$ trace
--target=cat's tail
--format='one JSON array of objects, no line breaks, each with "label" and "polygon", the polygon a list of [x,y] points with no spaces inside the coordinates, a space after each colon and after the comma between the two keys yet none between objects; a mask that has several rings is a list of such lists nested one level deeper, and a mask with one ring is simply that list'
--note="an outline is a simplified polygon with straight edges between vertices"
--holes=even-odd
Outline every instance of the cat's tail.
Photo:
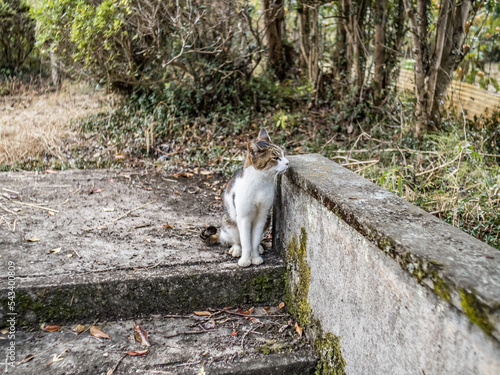
[{"label": "cat's tail", "polygon": [[203,241],[208,245],[214,245],[220,243],[220,240],[219,235],[217,232],[217,228],[213,226],[209,226],[201,232],[200,236]]}]

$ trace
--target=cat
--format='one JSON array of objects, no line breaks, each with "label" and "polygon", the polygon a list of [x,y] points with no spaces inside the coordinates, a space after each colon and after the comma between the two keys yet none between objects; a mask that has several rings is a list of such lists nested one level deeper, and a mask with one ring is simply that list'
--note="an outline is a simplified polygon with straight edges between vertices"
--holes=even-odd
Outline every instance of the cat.
[{"label": "cat", "polygon": [[231,178],[223,194],[224,212],[219,236],[214,227],[210,227],[201,234],[207,243],[219,242],[231,245],[228,253],[235,257],[240,257],[237,264],[241,267],[247,267],[252,264],[257,265],[264,263],[262,257],[263,249],[260,243],[270,224],[270,212],[274,201],[276,176],[285,172],[288,167],[289,163],[280,147],[272,143],[266,130],[261,128],[257,138],[247,144],[247,152],[243,166]]}]

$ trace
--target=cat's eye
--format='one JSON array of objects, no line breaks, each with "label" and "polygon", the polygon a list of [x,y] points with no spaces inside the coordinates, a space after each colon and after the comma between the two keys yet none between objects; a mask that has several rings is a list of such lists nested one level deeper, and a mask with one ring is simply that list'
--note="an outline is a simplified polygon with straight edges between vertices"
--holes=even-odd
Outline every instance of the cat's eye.
[{"label": "cat's eye", "polygon": [[280,160],[282,158],[279,157],[275,157],[272,159],[276,160]]}]

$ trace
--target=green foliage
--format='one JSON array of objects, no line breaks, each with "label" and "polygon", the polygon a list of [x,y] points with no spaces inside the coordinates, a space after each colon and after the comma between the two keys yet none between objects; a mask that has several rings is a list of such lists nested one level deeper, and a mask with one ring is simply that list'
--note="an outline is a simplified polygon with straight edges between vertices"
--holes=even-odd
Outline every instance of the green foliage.
[{"label": "green foliage", "polygon": [[500,89],[499,81],[493,74],[491,70],[494,62],[500,61],[500,50],[499,46],[500,36],[500,3],[497,1],[489,0],[484,2],[485,4],[479,7],[473,23],[467,22],[465,31],[467,36],[465,44],[470,48],[470,53],[466,55],[465,59],[460,65],[456,72],[455,77],[464,82],[471,84],[476,84],[483,89],[487,90],[492,87],[497,93]]},{"label": "green foliage", "polygon": [[29,13],[30,9],[28,3],[24,0],[0,0],[0,75],[11,75],[23,68],[37,69],[39,62],[34,50],[35,40],[35,24]]}]

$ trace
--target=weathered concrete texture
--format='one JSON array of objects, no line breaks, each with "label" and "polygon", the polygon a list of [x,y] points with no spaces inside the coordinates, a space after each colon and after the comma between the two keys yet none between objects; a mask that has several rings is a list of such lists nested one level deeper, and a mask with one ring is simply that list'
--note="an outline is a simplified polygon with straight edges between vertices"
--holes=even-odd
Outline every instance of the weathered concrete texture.
[{"label": "weathered concrete texture", "polygon": [[[290,169],[282,178],[278,205],[280,222],[278,243],[284,252],[295,247],[305,247],[309,281],[308,290],[300,290],[302,272],[294,271],[289,281],[289,293],[306,295],[308,306],[298,306],[297,310],[310,312],[312,325],[320,325],[323,331],[339,338],[341,356],[345,361],[345,372],[349,374],[496,374],[500,373],[500,345],[498,341],[498,318],[500,302],[500,256],[496,250],[452,227],[353,173],[318,155],[290,157]],[[306,234],[308,240],[298,243]]]},{"label": "weathered concrete texture", "polygon": [[[197,236],[206,225],[219,223],[220,203],[216,200],[222,183],[214,178],[208,179],[204,176],[176,179],[154,171],[69,171],[52,174],[20,173],[0,173],[0,187],[3,221],[0,233],[0,316],[5,324],[8,302],[8,287],[9,261],[14,264],[16,300],[17,326],[32,325],[42,322],[72,322],[84,318],[98,317],[102,319],[129,318],[150,313],[190,311],[205,306],[228,306],[234,304],[256,303],[260,301],[277,302],[283,297],[283,263],[276,254],[266,252],[264,265],[243,270],[237,266],[236,260],[226,253],[222,246],[206,247]],[[41,207],[52,208],[53,215]],[[33,242],[26,241],[36,237],[39,241]]]},{"label": "weathered concrete texture", "polygon": [[[215,313],[213,317],[192,315],[188,317],[168,318],[158,317],[137,322],[148,332],[151,345],[146,356],[126,356],[112,374],[167,374],[178,375],[197,374],[203,365],[206,374],[253,374],[257,375],[278,374],[288,375],[295,374],[314,374],[316,359],[311,348],[304,340],[299,340],[294,328],[286,324],[287,317],[252,318],[235,316],[224,313]],[[102,323],[98,325],[112,340],[93,338],[87,331],[77,337],[73,331],[74,327],[65,326],[59,331],[50,333],[38,330],[34,332],[18,332],[16,339],[17,362],[14,368],[8,366],[8,373],[29,375],[80,374],[104,375],[117,363],[124,353],[131,351],[142,351],[146,348],[134,340],[134,321],[122,321],[120,322]],[[36,356],[29,362],[20,365],[21,360],[30,354]],[[1,340],[0,346],[2,353],[8,344],[6,340]],[[46,366],[58,354],[63,359]],[[263,309],[255,309],[261,314],[266,314]]]}]

